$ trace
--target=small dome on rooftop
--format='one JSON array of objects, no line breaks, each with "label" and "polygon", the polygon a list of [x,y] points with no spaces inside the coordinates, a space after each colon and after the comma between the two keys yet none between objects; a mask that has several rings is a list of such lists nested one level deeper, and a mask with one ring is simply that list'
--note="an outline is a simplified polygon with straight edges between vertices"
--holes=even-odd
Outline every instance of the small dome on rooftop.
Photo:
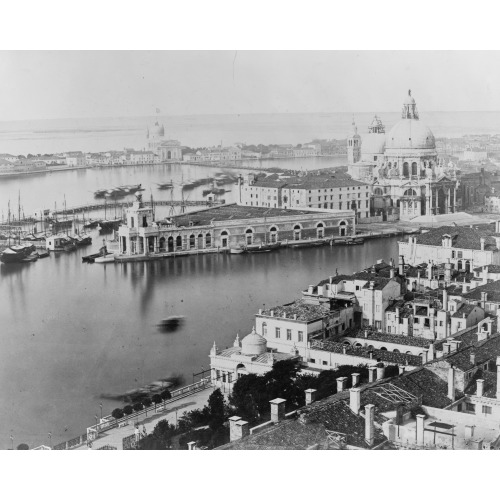
[{"label": "small dome on rooftop", "polygon": [[254,326],[252,332],[243,338],[241,342],[241,346],[242,348],[241,353],[245,355],[259,355],[265,353],[267,350],[267,343],[266,339],[262,336],[256,333]]}]

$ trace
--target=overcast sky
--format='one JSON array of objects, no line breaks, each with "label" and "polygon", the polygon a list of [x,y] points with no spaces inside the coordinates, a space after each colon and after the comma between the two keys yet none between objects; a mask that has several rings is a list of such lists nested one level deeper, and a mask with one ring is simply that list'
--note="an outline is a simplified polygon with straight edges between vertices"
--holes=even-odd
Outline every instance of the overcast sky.
[{"label": "overcast sky", "polygon": [[346,52],[281,51],[271,52],[206,52],[202,51],[116,52],[100,51],[78,52],[6,52],[0,54],[0,120],[112,116],[133,116],[152,115],[157,107],[163,115],[329,112],[399,111],[405,94],[410,87],[421,111],[500,110],[500,52]]}]

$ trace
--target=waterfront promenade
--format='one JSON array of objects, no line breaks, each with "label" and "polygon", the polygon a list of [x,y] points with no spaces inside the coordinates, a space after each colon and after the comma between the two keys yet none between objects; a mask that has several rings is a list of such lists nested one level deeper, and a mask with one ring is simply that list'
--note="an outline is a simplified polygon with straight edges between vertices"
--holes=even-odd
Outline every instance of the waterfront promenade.
[{"label": "waterfront promenade", "polygon": [[163,405],[158,405],[158,414],[153,411],[147,413],[143,413],[137,417],[130,419],[128,425],[112,428],[102,432],[92,441],[91,448],[85,442],[72,450],[88,450],[109,449],[115,448],[119,450],[123,450],[123,440],[128,437],[134,435],[136,423],[142,433],[144,427],[147,433],[151,433],[160,420],[166,420],[172,425],[177,425],[178,418],[180,418],[184,412],[203,408],[207,403],[208,399],[215,387],[209,386],[206,388],[197,392],[178,399],[166,406],[166,410],[160,411]]}]

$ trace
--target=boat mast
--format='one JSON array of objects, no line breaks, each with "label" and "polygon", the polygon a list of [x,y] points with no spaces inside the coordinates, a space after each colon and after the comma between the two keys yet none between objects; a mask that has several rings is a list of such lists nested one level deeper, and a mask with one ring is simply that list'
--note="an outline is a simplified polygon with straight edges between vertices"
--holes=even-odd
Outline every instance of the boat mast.
[{"label": "boat mast", "polygon": [[10,202],[10,200],[9,199],[8,206],[8,244],[10,247],[11,229],[10,223],[11,219]]},{"label": "boat mast", "polygon": [[18,231],[18,242],[20,245],[21,227],[20,228],[21,221],[21,214],[20,195],[20,189],[18,192],[18,222],[19,226]]}]

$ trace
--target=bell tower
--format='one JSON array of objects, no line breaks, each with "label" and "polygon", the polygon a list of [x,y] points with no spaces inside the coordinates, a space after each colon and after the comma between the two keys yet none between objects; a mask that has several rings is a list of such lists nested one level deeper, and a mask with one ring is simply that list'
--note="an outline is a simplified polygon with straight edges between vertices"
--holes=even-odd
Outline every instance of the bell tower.
[{"label": "bell tower", "polygon": [[347,154],[348,164],[352,164],[356,163],[360,160],[361,146],[361,138],[357,132],[357,127],[355,123],[354,117],[353,117],[351,134],[347,137]]}]

